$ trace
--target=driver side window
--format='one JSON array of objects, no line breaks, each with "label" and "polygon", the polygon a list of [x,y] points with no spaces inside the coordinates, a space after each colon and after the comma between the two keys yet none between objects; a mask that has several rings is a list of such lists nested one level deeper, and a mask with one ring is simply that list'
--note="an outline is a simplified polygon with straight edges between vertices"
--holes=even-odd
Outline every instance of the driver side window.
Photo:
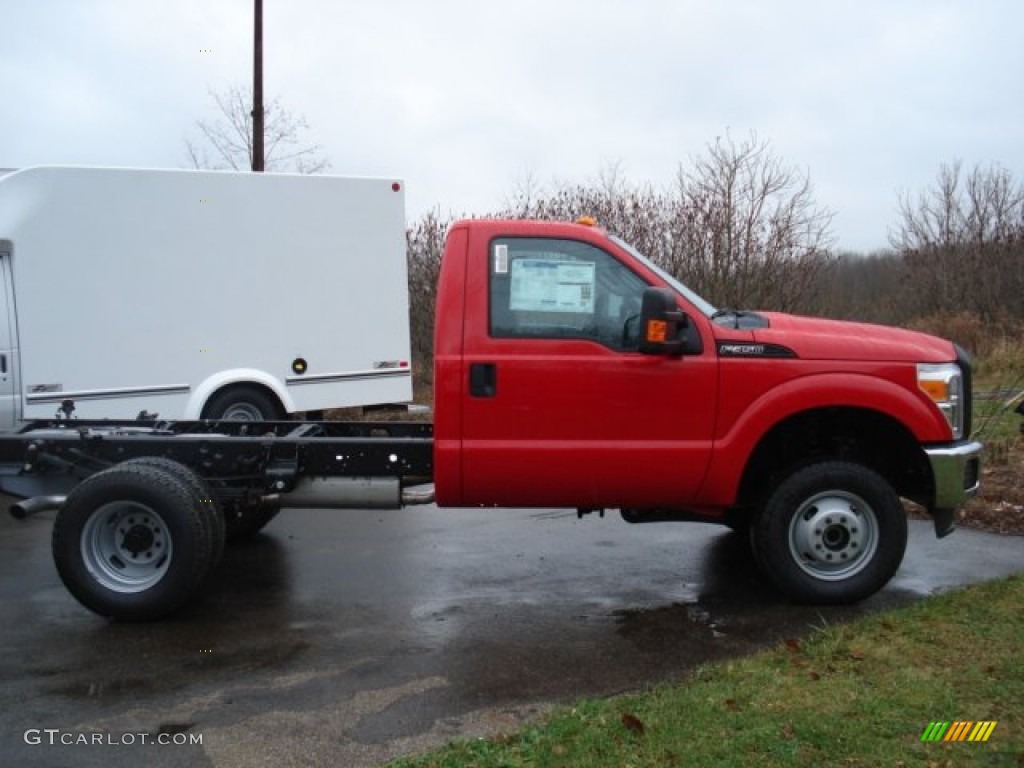
[{"label": "driver side window", "polygon": [[578,339],[589,340],[619,351],[636,351],[638,343],[638,323],[642,294],[647,285],[642,279],[605,251],[586,243],[569,240],[532,238],[502,238],[492,241],[489,253],[490,335],[495,338]]}]

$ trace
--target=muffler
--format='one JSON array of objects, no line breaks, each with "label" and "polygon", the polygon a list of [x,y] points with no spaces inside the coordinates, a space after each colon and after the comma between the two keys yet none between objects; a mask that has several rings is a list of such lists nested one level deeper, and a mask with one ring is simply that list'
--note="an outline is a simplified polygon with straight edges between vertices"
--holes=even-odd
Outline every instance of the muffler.
[{"label": "muffler", "polygon": [[299,479],[293,492],[263,496],[264,503],[295,508],[315,508],[398,509],[405,506],[432,504],[435,499],[434,484],[423,484],[402,488],[399,478],[385,477],[305,477]]},{"label": "muffler", "polygon": [[399,478],[386,477],[305,477],[298,480],[293,491],[264,497],[265,502],[293,508],[321,508],[397,509],[401,507],[401,490]]}]

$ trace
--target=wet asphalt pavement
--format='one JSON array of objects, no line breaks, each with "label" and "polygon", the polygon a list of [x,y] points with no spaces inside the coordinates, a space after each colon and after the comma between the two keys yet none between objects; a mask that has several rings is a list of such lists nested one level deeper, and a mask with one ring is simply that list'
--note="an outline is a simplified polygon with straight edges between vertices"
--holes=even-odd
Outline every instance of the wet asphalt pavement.
[{"label": "wet asphalt pavement", "polygon": [[[369,766],[458,737],[510,731],[551,705],[586,695],[611,694],[681,677],[696,665],[808,633],[812,628],[901,604],[950,587],[1024,570],[1024,539],[963,531],[937,542],[929,523],[912,521],[907,560],[889,588],[860,606],[840,608],[797,607],[783,602],[749,563],[741,540],[723,528],[696,524],[627,525],[616,516],[577,520],[574,511],[448,511],[427,507],[397,512],[287,510],[252,541],[230,548],[201,601],[168,621],[143,625],[107,623],[79,606],[63,589],[48,553],[52,512],[18,523],[0,509],[0,766]],[[201,737],[202,745],[152,744],[161,732],[168,743]]]}]

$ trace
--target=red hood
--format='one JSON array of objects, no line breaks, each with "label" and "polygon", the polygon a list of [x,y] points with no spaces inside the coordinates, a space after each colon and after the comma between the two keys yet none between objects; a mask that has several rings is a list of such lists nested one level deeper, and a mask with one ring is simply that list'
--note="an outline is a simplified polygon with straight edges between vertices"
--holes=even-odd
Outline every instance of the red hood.
[{"label": "red hood", "polygon": [[957,359],[952,342],[918,332],[878,325],[830,320],[765,312],[760,314],[769,321],[769,327],[751,331],[756,342],[776,344],[789,348],[801,359],[890,361],[899,362],[944,362]]}]

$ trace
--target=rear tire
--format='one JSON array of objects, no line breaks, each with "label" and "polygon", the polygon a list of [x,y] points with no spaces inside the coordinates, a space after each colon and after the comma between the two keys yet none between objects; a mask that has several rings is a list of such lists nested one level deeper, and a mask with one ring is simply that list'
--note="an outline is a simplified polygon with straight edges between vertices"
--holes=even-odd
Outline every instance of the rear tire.
[{"label": "rear tire", "polygon": [[202,418],[213,420],[240,421],[273,421],[282,420],[285,416],[280,403],[265,391],[254,386],[235,386],[221,391],[209,400],[203,411]]},{"label": "rear tire", "polygon": [[167,615],[183,606],[199,588],[209,570],[212,547],[203,502],[184,482],[160,467],[121,464],[96,474],[74,487],[56,518],[52,538],[53,557],[61,580],[79,602],[101,616],[130,621],[153,620]]},{"label": "rear tire", "polygon": [[771,495],[751,531],[751,539],[758,563],[784,594],[796,601],[812,603],[851,603],[867,598],[886,585],[901,565],[907,542],[907,523],[905,511],[895,492],[883,477],[862,465],[837,461],[814,464],[798,470],[780,484]]},{"label": "rear tire", "polygon": [[168,458],[152,456],[134,458],[125,462],[120,466],[147,466],[161,469],[175,477],[187,486],[192,494],[201,501],[205,513],[203,518],[208,530],[211,545],[210,560],[211,571],[222,561],[226,540],[226,529],[224,515],[206,484],[199,475],[187,466]]}]

